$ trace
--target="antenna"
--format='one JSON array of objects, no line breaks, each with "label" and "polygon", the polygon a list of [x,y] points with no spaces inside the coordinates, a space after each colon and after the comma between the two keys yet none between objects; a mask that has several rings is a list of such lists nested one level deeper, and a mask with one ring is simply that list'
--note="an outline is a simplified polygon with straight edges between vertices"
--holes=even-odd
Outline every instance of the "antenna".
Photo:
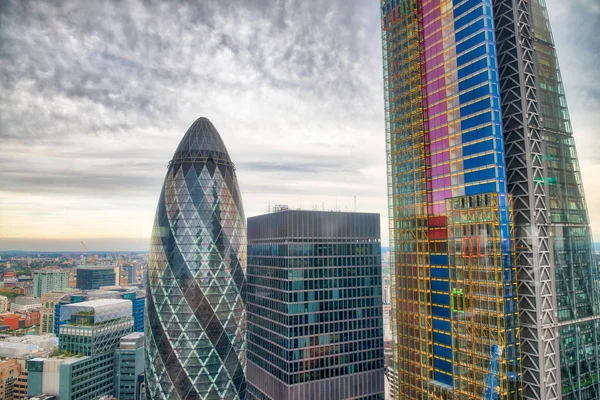
[{"label": "antenna", "polygon": [[354,196],[354,212],[358,211],[357,210],[356,203],[356,196]]}]

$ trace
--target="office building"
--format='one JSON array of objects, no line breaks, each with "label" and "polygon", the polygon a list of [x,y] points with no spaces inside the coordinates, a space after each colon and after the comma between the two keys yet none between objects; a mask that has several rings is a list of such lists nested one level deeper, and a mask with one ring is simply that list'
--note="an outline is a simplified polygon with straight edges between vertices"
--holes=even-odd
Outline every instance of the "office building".
[{"label": "office building", "polygon": [[131,264],[124,267],[127,272],[128,284],[131,285],[137,285],[137,265],[135,264]]},{"label": "office building", "polygon": [[114,286],[116,282],[117,273],[116,275],[113,265],[83,265],[77,267],[77,275],[76,288],[82,290],[96,290],[103,286]]},{"label": "office building", "polygon": [[246,223],[234,166],[218,132],[208,119],[199,117],[187,131],[170,162],[158,203],[151,241],[148,271],[146,334],[146,376],[148,397],[154,400],[167,399],[208,399],[217,398],[244,399],[246,391],[245,375],[245,343],[246,315],[243,295],[245,282],[246,252]]},{"label": "office building", "polygon": [[[422,1],[412,2],[391,0],[382,2],[382,23],[388,162],[388,194],[390,213],[390,236],[392,285],[396,290],[393,306],[394,364],[398,371],[395,398],[482,398],[488,390],[498,390],[502,399],[516,399],[521,396],[516,281],[512,232],[512,202],[507,190],[498,76],[491,7],[488,0],[458,2]],[[488,388],[489,367],[500,347],[503,355],[498,361],[497,385]]]},{"label": "office building", "polygon": [[11,400],[14,398],[15,384],[21,374],[23,368],[21,364],[18,360],[13,358],[14,359],[6,359],[0,361],[0,400]]},{"label": "office building", "polygon": [[138,400],[140,397],[140,388],[138,382],[144,371],[144,333],[137,332],[121,337],[120,345],[115,352],[115,372],[116,376],[115,385],[115,397],[120,400]]},{"label": "office building", "polygon": [[41,335],[50,333],[54,333],[55,319],[55,309],[56,305],[65,295],[65,293],[55,292],[51,292],[42,294],[40,300],[41,300],[40,319],[39,334]]},{"label": "office building", "polygon": [[[545,3],[541,0],[508,0],[426,1],[385,0],[381,2],[392,263],[394,311],[395,358],[398,368],[398,397],[422,398],[433,395],[478,398],[495,390],[501,398],[554,399],[596,399],[600,397],[598,344],[600,328],[599,279],[592,249],[592,239],[575,147]],[[518,318],[513,317],[515,306],[515,269],[518,275]],[[486,370],[495,359],[499,364],[498,375]],[[455,353],[472,344],[473,351]],[[498,378],[497,390],[487,384]]]},{"label": "office building", "polygon": [[384,359],[382,305],[382,279],[380,245],[380,215],[374,214],[286,210],[248,219],[248,270],[247,275],[248,351],[247,374],[249,399],[384,399]]},{"label": "office building", "polygon": [[133,321],[130,301],[117,299],[101,299],[81,303],[64,305],[61,309],[60,319],[68,322],[60,326],[60,337],[59,350],[63,358],[58,358],[59,362],[54,359],[34,359],[28,361],[29,379],[28,396],[43,394],[57,394],[48,388],[56,385],[44,380],[55,379],[58,369],[58,398],[71,400],[84,399],[94,399],[104,395],[113,395],[115,390],[115,350],[120,346],[121,338],[133,332]]},{"label": "office building", "polygon": [[40,270],[33,271],[33,297],[39,298],[45,293],[55,291],[59,291],[69,287],[69,282],[70,270],[62,269],[44,269]]},{"label": "office building", "polygon": [[134,320],[134,332],[144,332],[145,300],[145,291],[137,287],[125,286],[104,286],[100,290],[84,291],[78,291],[68,294],[64,294],[54,303],[54,332],[58,337],[60,334],[60,325],[68,321],[60,321],[60,311],[62,306],[69,304],[74,304],[89,301],[103,299],[122,299],[131,301],[132,309],[132,313]]}]

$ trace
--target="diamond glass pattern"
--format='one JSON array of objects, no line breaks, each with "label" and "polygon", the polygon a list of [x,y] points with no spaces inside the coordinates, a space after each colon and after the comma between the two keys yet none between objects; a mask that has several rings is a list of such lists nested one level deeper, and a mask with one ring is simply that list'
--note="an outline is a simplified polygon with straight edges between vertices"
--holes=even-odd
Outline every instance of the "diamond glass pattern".
[{"label": "diamond glass pattern", "polygon": [[151,242],[145,330],[147,339],[146,370],[148,395],[153,399],[244,399],[246,391],[245,371],[246,363],[245,345],[246,317],[244,300],[246,257],[246,223],[234,166],[218,132],[208,119],[200,118],[190,127],[178,147],[170,163],[158,204]]}]

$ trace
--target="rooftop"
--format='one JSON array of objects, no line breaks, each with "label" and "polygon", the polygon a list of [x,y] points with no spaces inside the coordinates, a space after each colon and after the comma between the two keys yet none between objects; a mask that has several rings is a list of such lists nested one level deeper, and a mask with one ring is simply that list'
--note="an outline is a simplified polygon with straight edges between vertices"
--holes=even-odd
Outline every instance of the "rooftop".
[{"label": "rooftop", "polygon": [[79,303],[68,304],[61,307],[60,312],[60,321],[69,321],[73,315],[84,313],[94,316],[94,323],[102,322],[124,317],[132,317],[132,304],[130,300],[105,298],[105,299],[92,300]]},{"label": "rooftop", "polygon": [[114,266],[108,265],[80,265],[76,267],[78,268],[76,269],[91,270],[114,270]]},{"label": "rooftop", "polygon": [[215,127],[206,117],[200,117],[192,124],[184,136],[176,150],[173,157],[172,163],[187,161],[193,161],[198,158],[205,159],[211,158],[216,161],[231,163],[229,155],[222,139]]}]

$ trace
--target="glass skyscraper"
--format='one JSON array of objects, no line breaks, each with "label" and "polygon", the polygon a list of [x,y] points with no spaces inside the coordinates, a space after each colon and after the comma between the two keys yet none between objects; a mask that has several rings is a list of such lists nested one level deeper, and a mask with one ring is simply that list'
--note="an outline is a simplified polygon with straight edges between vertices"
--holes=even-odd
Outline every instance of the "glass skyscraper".
[{"label": "glass skyscraper", "polygon": [[598,399],[599,284],[582,184],[561,79],[544,2],[540,0],[382,0],[381,5],[383,47],[390,228],[393,267],[395,359],[398,370],[397,398],[420,398],[453,395],[455,399],[478,398],[495,391],[500,398],[557,399]]},{"label": "glass skyscraper", "polygon": [[158,204],[151,242],[146,303],[146,368],[147,390],[149,399],[244,399],[246,395],[245,368],[246,315],[244,302],[246,255],[246,223],[234,166],[218,132],[208,119],[200,118],[193,123],[179,145],[170,163]]},{"label": "glass skyscraper", "polygon": [[382,399],[384,390],[382,291],[379,214],[374,214],[288,210],[248,218],[248,365],[247,374],[249,399],[291,399]]}]

